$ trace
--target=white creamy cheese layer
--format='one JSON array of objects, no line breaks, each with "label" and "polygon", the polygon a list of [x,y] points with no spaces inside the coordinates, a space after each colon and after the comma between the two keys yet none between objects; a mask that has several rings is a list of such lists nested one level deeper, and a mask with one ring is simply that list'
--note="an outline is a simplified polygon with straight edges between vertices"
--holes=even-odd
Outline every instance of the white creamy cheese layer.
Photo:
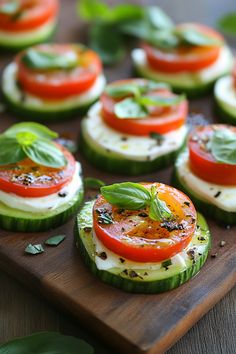
[{"label": "white creamy cheese layer", "polygon": [[[103,270],[108,270],[114,268],[119,268],[121,271],[125,269],[146,270],[159,270],[162,266],[162,262],[149,262],[151,263],[136,262],[126,259],[118,255],[106,248],[103,244],[97,237],[93,231],[93,241],[95,248],[95,262],[98,269]],[[196,230],[195,234],[191,242],[188,247],[181,252],[177,254],[171,258],[171,266],[175,266],[186,267],[187,265],[186,263],[189,258],[187,252],[191,247],[195,246],[195,241],[200,234],[200,230]],[[197,252],[204,253],[205,245],[197,245]],[[106,255],[106,259],[99,257],[99,256],[104,251]]]},{"label": "white creamy cheese layer", "polygon": [[184,151],[186,152],[181,153],[177,160],[176,165],[178,176],[183,184],[195,195],[200,199],[216,206],[219,208],[229,212],[236,212],[236,186],[226,186],[214,184],[203,180],[194,174],[191,170],[189,164],[189,155],[188,151]]},{"label": "white creamy cheese layer", "polygon": [[133,62],[137,69],[147,77],[154,80],[167,82],[173,85],[184,87],[196,87],[206,83],[212,82],[222,75],[227,74],[231,69],[233,65],[233,57],[230,50],[227,46],[223,46],[221,50],[220,54],[216,62],[204,69],[194,72],[167,73],[155,70],[149,66],[145,52],[143,49],[134,49],[131,54]]},{"label": "white creamy cheese layer", "polygon": [[[42,197],[30,198],[22,197],[12,193],[7,193],[3,191],[0,191],[0,202],[1,202],[10,207],[16,209],[23,211],[35,213],[41,213],[53,210],[71,201],[77,192],[82,186],[82,180],[80,176],[81,170],[81,165],[77,161],[75,172],[72,180],[59,191],[50,195]],[[65,193],[66,197],[59,197],[57,193]]]},{"label": "white creamy cheese layer", "polygon": [[185,125],[178,129],[163,135],[164,139],[160,146],[157,144],[156,140],[146,136],[137,136],[124,134],[113,129],[104,122],[101,116],[101,103],[97,101],[90,109],[87,117],[83,119],[82,126],[83,132],[86,136],[86,140],[94,146],[101,150],[102,149],[105,153],[109,152],[125,158],[140,161],[148,161],[153,160],[160,156],[167,154],[180,148],[184,141],[187,133],[187,129]]},{"label": "white creamy cheese layer", "polygon": [[232,76],[226,76],[221,78],[217,81],[214,89],[214,93],[215,97],[218,102],[225,110],[229,111],[232,115],[236,116],[236,89],[234,86],[234,81]]},{"label": "white creamy cheese layer", "polygon": [[53,18],[38,27],[37,28],[23,31],[14,32],[10,31],[0,30],[0,43],[5,45],[14,46],[18,46],[22,45],[23,46],[29,43],[40,41],[41,37],[42,39],[46,37],[52,32],[56,25],[56,20]]},{"label": "white creamy cheese layer", "polygon": [[[17,73],[17,65],[14,63],[10,63],[3,72],[2,81],[2,88],[4,93],[9,99],[9,100],[22,106],[23,107],[31,109],[36,109],[43,112],[44,110],[48,111],[53,110],[51,111],[67,110],[71,108],[82,106],[94,101],[99,97],[103,90],[105,86],[106,82],[104,75],[100,75],[96,80],[92,87],[82,94],[69,97],[65,99],[57,100],[46,100],[35,96],[30,94],[31,93],[22,92],[17,85],[16,75]],[[25,97],[22,101],[22,94]]]}]

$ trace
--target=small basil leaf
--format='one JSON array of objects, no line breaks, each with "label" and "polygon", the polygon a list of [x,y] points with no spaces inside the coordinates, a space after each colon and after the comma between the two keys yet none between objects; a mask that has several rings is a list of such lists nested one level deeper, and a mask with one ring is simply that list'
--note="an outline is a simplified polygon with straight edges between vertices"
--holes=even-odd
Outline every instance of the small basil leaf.
[{"label": "small basil leaf", "polygon": [[179,43],[180,45],[180,40],[176,34],[174,34],[172,30],[156,30],[151,32],[150,32],[148,37],[146,39],[150,44],[156,47],[163,49],[172,49],[178,47]]},{"label": "small basil leaf", "polygon": [[127,98],[115,104],[114,111],[117,117],[123,119],[130,119],[135,118],[133,119],[140,118],[145,118],[148,114],[148,110],[134,99],[132,98]]},{"label": "small basil leaf", "polygon": [[150,193],[145,187],[140,184],[131,182],[125,182],[123,183],[115,184],[108,186],[101,187],[101,193],[106,200],[110,203],[122,208],[133,210],[143,209],[150,200]]},{"label": "small basil leaf", "polygon": [[126,35],[128,35],[136,37],[140,39],[146,39],[150,37],[150,33],[151,29],[149,24],[146,21],[142,20],[135,20],[131,21],[126,21],[120,24],[119,25],[119,31]]},{"label": "small basil leaf", "polygon": [[17,133],[22,132],[29,132],[34,134],[38,137],[46,139],[54,139],[58,137],[57,133],[49,129],[45,126],[41,124],[33,122],[24,122],[16,124],[15,124],[8,129],[4,132],[4,135],[11,136],[16,136]]},{"label": "small basil leaf", "polygon": [[23,149],[25,153],[31,160],[40,165],[56,168],[59,168],[64,166],[68,163],[67,162],[61,150],[53,143],[49,142],[50,141],[36,140],[32,145],[28,146],[24,146]]},{"label": "small basil leaf", "polygon": [[196,46],[203,46],[220,45],[223,43],[219,40],[211,37],[202,32],[192,28],[184,28],[182,29],[176,29],[176,33],[180,38],[180,39],[188,44]]},{"label": "small basil leaf", "polygon": [[26,253],[34,255],[39,254],[44,252],[44,249],[42,245],[40,244],[34,244],[36,245],[29,244],[25,249],[25,253]]},{"label": "small basil leaf", "polygon": [[49,70],[54,69],[71,69],[77,66],[78,60],[77,56],[74,52],[70,52],[63,54],[58,54],[47,52],[42,51],[34,49],[33,50],[32,48],[27,50],[25,54],[22,58],[22,60],[27,67],[31,69]]},{"label": "small basil leaf", "polygon": [[236,165],[236,134],[228,129],[223,129],[221,130],[217,130],[214,132],[210,141],[210,146],[211,152],[216,161],[220,163],[224,163],[229,164]]},{"label": "small basil leaf", "polygon": [[146,9],[147,14],[147,17],[151,25],[155,28],[159,30],[172,28],[174,27],[174,23],[173,22],[165,12],[163,12],[163,10],[156,6],[151,6]]},{"label": "small basil leaf", "polygon": [[60,244],[66,237],[66,235],[55,235],[57,236],[53,236],[48,239],[44,242],[47,245],[52,246],[56,246]]},{"label": "small basil leaf", "polygon": [[232,12],[225,15],[218,20],[218,28],[225,33],[229,35],[231,35],[236,36],[236,12]]},{"label": "small basil leaf", "polygon": [[1,135],[0,138],[0,147],[1,145],[0,154],[0,165],[5,165],[17,162],[22,160],[27,157],[26,156],[26,155],[22,148],[16,139],[17,138]]},{"label": "small basil leaf", "polygon": [[102,20],[107,20],[109,19],[111,15],[111,11],[105,2],[104,2],[100,0],[78,0],[77,5],[77,9],[79,16],[83,19],[88,21],[92,21],[97,19]]},{"label": "small basil leaf", "polygon": [[70,336],[61,335],[60,333],[52,332],[38,332],[26,337],[17,338],[12,340],[7,343],[0,345],[0,354],[64,354],[79,354],[77,353],[86,354],[93,354],[94,352],[93,348],[83,340]]},{"label": "small basil leaf", "polygon": [[128,83],[126,84],[112,85],[108,85],[105,90],[106,93],[110,96],[116,98],[122,97],[128,95],[140,96],[140,90],[137,84],[128,84]]},{"label": "small basil leaf", "polygon": [[20,9],[20,2],[16,0],[14,1],[10,1],[12,2],[6,3],[4,5],[4,3],[0,5],[0,13],[2,14],[9,15],[13,15],[17,13]]},{"label": "small basil leaf", "polygon": [[149,217],[153,220],[157,221],[161,221],[164,219],[169,219],[172,217],[172,213],[171,212],[164,201],[160,200],[157,196],[154,198],[152,198],[150,205],[149,213]]},{"label": "small basil leaf", "polygon": [[167,97],[159,95],[151,95],[151,94],[147,96],[140,96],[142,97],[138,98],[138,102],[142,105],[147,106],[154,106],[163,107],[176,105],[178,104],[185,99],[185,95],[176,95],[171,97]]},{"label": "small basil leaf", "polygon": [[139,19],[143,17],[145,12],[144,8],[143,7],[139,5],[131,4],[125,3],[127,4],[119,4],[111,9],[111,21],[116,22],[130,21]]},{"label": "small basil leaf", "polygon": [[99,189],[104,186],[105,186],[105,184],[102,180],[90,177],[88,177],[84,179],[84,184],[85,188],[94,189]]},{"label": "small basil leaf", "polygon": [[122,35],[118,32],[114,26],[105,24],[104,23],[100,23],[91,27],[89,35],[89,46],[98,53],[101,58],[102,62],[106,65],[112,65],[120,61],[124,58],[125,54],[125,49],[123,40]]}]

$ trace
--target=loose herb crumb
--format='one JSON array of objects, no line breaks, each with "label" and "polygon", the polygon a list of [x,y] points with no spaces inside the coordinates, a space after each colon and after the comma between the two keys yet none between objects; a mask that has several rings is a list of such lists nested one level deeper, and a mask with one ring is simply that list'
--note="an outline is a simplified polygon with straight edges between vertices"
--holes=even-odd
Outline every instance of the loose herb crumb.
[{"label": "loose herb crumb", "polygon": [[44,243],[49,246],[58,246],[66,237],[66,235],[55,235],[57,236],[53,236],[46,240]]},{"label": "loose herb crumb", "polygon": [[40,244],[34,244],[36,245],[29,244],[25,249],[25,253],[27,253],[33,255],[39,254],[44,252],[44,249],[42,245]]}]

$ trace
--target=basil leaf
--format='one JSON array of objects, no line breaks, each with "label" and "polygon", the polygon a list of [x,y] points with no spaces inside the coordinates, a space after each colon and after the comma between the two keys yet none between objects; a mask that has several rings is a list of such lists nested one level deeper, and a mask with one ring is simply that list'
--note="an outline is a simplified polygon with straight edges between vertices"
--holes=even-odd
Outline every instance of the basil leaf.
[{"label": "basil leaf", "polygon": [[150,200],[150,193],[145,187],[140,184],[131,182],[122,182],[124,183],[115,184],[108,186],[101,187],[101,193],[106,200],[110,203],[115,205],[118,207],[132,210],[136,210],[141,209],[146,206],[146,205]]},{"label": "basil leaf", "polygon": [[23,150],[28,157],[33,161],[38,164],[45,166],[56,168],[59,168],[64,166],[67,164],[67,160],[65,159],[64,155],[60,149],[53,143],[49,141],[37,140],[31,145],[27,146],[23,146]]},{"label": "basil leaf", "polygon": [[145,12],[144,8],[143,7],[139,5],[131,4],[125,3],[127,4],[119,4],[116,6],[110,9],[111,13],[110,18],[111,16],[111,21],[116,22],[127,21],[131,21],[139,19],[143,17]]},{"label": "basil leaf", "polygon": [[151,6],[146,9],[147,14],[147,17],[151,25],[155,28],[159,30],[172,28],[174,27],[174,23],[173,22],[166,13],[164,13],[162,9],[156,6]]},{"label": "basil leaf", "polygon": [[138,85],[136,84],[130,84],[126,83],[128,84],[110,85],[108,85],[105,90],[105,91],[109,96],[117,98],[122,97],[128,95],[140,96],[140,89]]},{"label": "basil leaf", "polygon": [[141,92],[141,93],[145,93],[150,91],[153,90],[164,89],[168,89],[170,90],[171,88],[169,84],[160,82],[156,82],[151,80],[148,80],[146,84],[142,86],[140,86]]},{"label": "basil leaf", "polygon": [[172,106],[178,104],[185,99],[185,95],[178,95],[170,97],[161,96],[157,95],[151,95],[151,94],[147,96],[142,96],[137,99],[138,101],[141,105],[150,106],[157,106],[161,107]]},{"label": "basil leaf", "polygon": [[12,340],[7,343],[0,345],[0,354],[64,354],[79,354],[77,353],[86,354],[93,354],[94,352],[93,348],[83,340],[70,336],[61,335],[60,333],[52,332],[38,332],[26,337],[17,338]]},{"label": "basil leaf", "polygon": [[160,200],[156,195],[154,199],[153,197],[150,204],[149,215],[149,217],[153,220],[157,221],[161,221],[164,219],[169,219],[172,217],[172,213],[171,212],[164,201]]},{"label": "basil leaf", "polygon": [[[40,244],[34,244],[36,245],[29,244],[25,249],[25,253],[26,253],[34,255],[39,254],[44,252],[44,249],[42,245]],[[1,354],[1,350],[0,353]]]},{"label": "basil leaf", "polygon": [[101,58],[102,62],[106,65],[111,65],[116,63],[123,59],[125,55],[125,49],[122,35],[117,30],[114,26],[108,25],[103,23],[99,23],[91,27],[89,35],[89,45],[92,49],[98,53]]},{"label": "basil leaf", "polygon": [[150,44],[159,48],[164,49],[171,49],[175,48],[180,44],[180,40],[176,34],[174,34],[172,30],[157,30],[149,33],[148,37],[146,39]]},{"label": "basil leaf", "polygon": [[66,237],[66,235],[55,235],[57,236],[53,236],[48,239],[44,242],[47,245],[52,246],[56,246],[60,244]]},{"label": "basil leaf", "polygon": [[27,50],[25,54],[22,58],[22,60],[27,67],[31,69],[49,70],[54,69],[71,69],[77,66],[78,60],[77,55],[73,52],[62,54],[58,54],[47,52],[42,51],[31,48]]},{"label": "basil leaf", "polygon": [[116,116],[123,119],[142,118],[146,117],[148,114],[148,110],[133,98],[127,98],[115,104],[114,109]]},{"label": "basil leaf", "polygon": [[16,138],[3,135],[0,135],[0,147],[1,145],[0,154],[0,165],[5,165],[18,162],[26,158],[26,155],[22,148],[16,139]]},{"label": "basil leaf", "polygon": [[236,36],[236,12],[232,12],[225,15],[219,19],[217,25],[218,23],[218,28],[225,33],[229,35],[231,35]]},{"label": "basil leaf", "polygon": [[222,43],[220,40],[213,38],[200,31],[197,30],[190,27],[185,27],[187,28],[180,29],[176,29],[176,33],[180,38],[180,39],[188,44],[196,46],[206,46],[217,45],[221,45]]},{"label": "basil leaf", "polygon": [[124,34],[136,37],[140,39],[146,39],[150,37],[150,33],[151,29],[149,24],[144,20],[132,20],[134,21],[129,21],[119,24],[119,30]]},{"label": "basil leaf", "polygon": [[110,15],[110,10],[106,3],[101,1],[102,0],[79,0],[77,3],[77,10],[80,17],[85,20],[90,21],[98,19],[101,20],[105,20],[109,19]]},{"label": "basil leaf", "polygon": [[21,146],[21,147],[25,146],[29,146],[33,144],[37,139],[37,136],[34,134],[30,132],[18,132],[16,135],[16,139]]},{"label": "basil leaf", "polygon": [[20,9],[20,2],[16,0],[14,1],[12,1],[8,3],[2,4],[0,6],[0,12],[1,14],[12,15],[16,14]]},{"label": "basil leaf", "polygon": [[105,184],[102,180],[90,177],[88,177],[84,179],[84,184],[85,188],[94,189],[99,189],[104,186],[105,186]]},{"label": "basil leaf", "polygon": [[216,130],[213,134],[210,141],[210,146],[211,152],[216,161],[220,163],[224,163],[229,164],[236,165],[236,134],[228,129],[223,129],[221,130]]},{"label": "basil leaf", "polygon": [[57,133],[49,129],[45,126],[41,124],[33,122],[21,122],[23,123],[19,123],[12,126],[4,132],[4,135],[11,136],[16,136],[17,133],[22,132],[29,132],[34,134],[38,137],[46,139],[54,139],[58,137]]}]

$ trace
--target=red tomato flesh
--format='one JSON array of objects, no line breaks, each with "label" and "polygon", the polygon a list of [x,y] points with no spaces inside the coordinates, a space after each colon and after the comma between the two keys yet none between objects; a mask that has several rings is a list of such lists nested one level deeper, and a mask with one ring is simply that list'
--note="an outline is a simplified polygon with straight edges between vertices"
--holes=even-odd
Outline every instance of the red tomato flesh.
[{"label": "red tomato flesh", "polygon": [[[140,119],[121,119],[117,117],[114,111],[116,103],[121,100],[109,96],[107,93],[103,93],[100,99],[102,104],[102,117],[104,122],[116,130],[126,134],[141,136],[146,136],[153,132],[164,134],[177,129],[182,126],[185,122],[188,111],[188,102],[185,100],[176,105],[167,107],[150,107],[150,113],[147,117]],[[159,89],[148,92],[154,95],[160,95],[164,97],[170,97],[175,96],[172,92],[167,89]],[[135,79],[123,80],[115,82],[113,85],[117,85],[126,83],[145,82],[145,80]]]},{"label": "red tomato flesh", "polygon": [[[147,43],[143,43],[142,46],[147,56],[147,60],[149,65],[155,70],[168,73],[176,73],[186,71],[186,72],[190,71],[193,72],[201,70],[213,64],[218,58],[220,53],[221,47],[220,45],[210,46],[202,46],[182,45],[176,48],[169,50],[164,50],[158,47],[154,47]],[[177,28],[185,27],[194,28],[215,39],[219,40],[223,42],[223,37],[219,33],[208,27],[203,25],[191,23],[188,23],[177,26]]]},{"label": "red tomato flesh", "polygon": [[[40,26],[44,24],[51,19],[53,19],[57,16],[58,10],[58,0],[19,0],[20,4],[20,9],[16,14],[10,15],[0,13],[0,29],[7,31],[14,32],[29,31],[35,29]],[[0,0],[0,6],[2,5],[9,4],[13,2],[12,0]]]},{"label": "red tomato flesh", "polygon": [[236,128],[231,126],[223,125],[210,125],[197,128],[192,132],[189,138],[188,144],[189,150],[189,157],[191,170],[199,177],[205,181],[217,184],[224,185],[236,185],[236,165],[227,164],[217,162],[211,153],[207,148],[206,145],[214,131],[214,129],[223,129],[228,128],[236,132]]},{"label": "red tomato flesh", "polygon": [[67,44],[41,44],[32,48],[38,50],[53,53],[60,55],[71,52],[75,53],[78,58],[78,64],[75,68],[68,70],[63,69],[47,70],[42,70],[30,69],[21,60],[25,52],[21,52],[16,58],[16,62],[18,67],[18,73],[17,78],[23,90],[44,99],[51,100],[58,100],[72,96],[81,94],[89,89],[94,83],[99,74],[101,73],[102,67],[101,61],[96,53],[79,45]]},{"label": "red tomato flesh", "polygon": [[[170,258],[184,249],[188,245],[192,238],[196,228],[196,211],[191,201],[186,195],[174,188],[160,183],[145,183],[145,188],[151,188],[154,184],[157,188],[159,198],[165,201],[174,216],[174,221],[170,222],[164,221],[160,222],[151,220],[148,216],[148,210],[146,209],[136,211],[134,210],[124,210],[111,205],[101,196],[96,200],[93,211],[93,225],[96,236],[103,244],[107,248],[118,255],[127,259],[138,262],[159,262]],[[104,212],[110,214],[113,220],[113,224],[101,224],[98,217]]]},{"label": "red tomato flesh", "polygon": [[22,197],[32,198],[39,197],[43,197],[58,192],[67,184],[71,181],[75,171],[75,160],[72,154],[67,150],[62,147],[60,147],[64,154],[67,160],[67,165],[62,168],[50,168],[45,166],[39,165],[27,158],[14,164],[1,166],[0,171],[0,190],[8,193],[12,193]]}]

